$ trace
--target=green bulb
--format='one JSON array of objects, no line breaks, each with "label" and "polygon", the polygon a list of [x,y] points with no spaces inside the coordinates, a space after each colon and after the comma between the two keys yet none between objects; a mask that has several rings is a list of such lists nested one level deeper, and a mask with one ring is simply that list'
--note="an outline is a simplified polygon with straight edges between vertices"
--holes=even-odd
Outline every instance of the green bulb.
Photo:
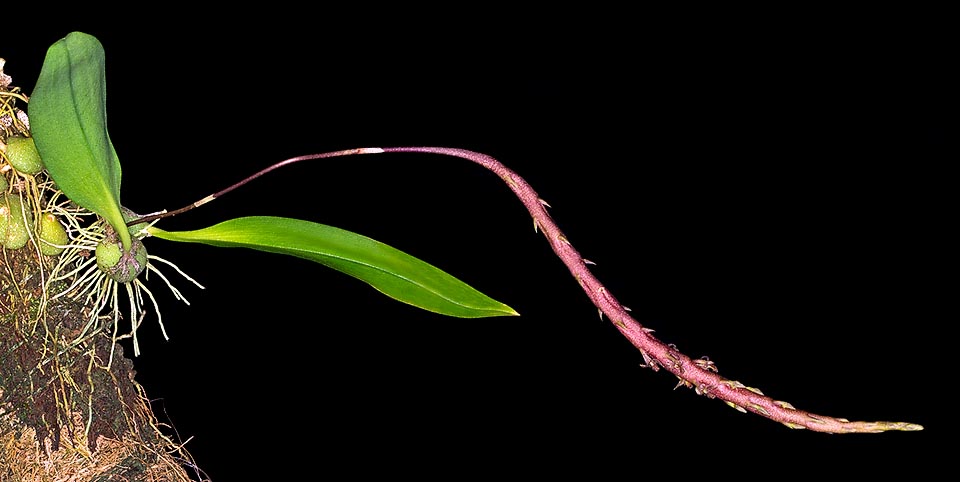
[{"label": "green bulb", "polygon": [[46,213],[41,216],[39,224],[39,237],[41,240],[39,248],[42,254],[49,256],[57,256],[65,249],[47,243],[59,245],[63,245],[67,244],[69,240],[66,231],[53,214]]},{"label": "green bulb", "polygon": [[32,175],[39,173],[44,167],[34,141],[33,137],[21,137],[15,136],[9,137],[6,141],[6,155],[10,163],[17,171]]},{"label": "green bulb", "polygon": [[124,253],[122,249],[122,243],[118,240],[108,238],[98,244],[95,252],[98,267],[112,279],[120,283],[130,283],[147,267],[147,252],[141,241],[136,238],[132,239],[131,251]]},{"label": "green bulb", "polygon": [[32,213],[28,208],[25,212],[26,214],[26,223],[24,220],[24,206],[19,196],[12,194],[4,194],[0,196],[0,244],[9,249],[18,249],[24,246],[30,238],[29,234],[33,224]]}]

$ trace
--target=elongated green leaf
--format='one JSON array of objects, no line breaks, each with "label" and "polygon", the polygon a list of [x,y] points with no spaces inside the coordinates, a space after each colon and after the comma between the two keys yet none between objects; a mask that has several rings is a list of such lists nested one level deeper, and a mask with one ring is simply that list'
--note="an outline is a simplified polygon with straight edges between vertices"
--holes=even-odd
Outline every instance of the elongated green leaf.
[{"label": "elongated green leaf", "polygon": [[314,261],[364,281],[383,293],[397,300],[430,311],[451,316],[467,318],[518,315],[512,308],[490,298],[459,280],[433,266],[392,247],[361,235],[337,228],[301,220],[277,217],[257,216],[232,219],[210,227],[194,231],[168,232],[152,227],[148,230],[153,236],[173,241],[198,243],[226,247],[244,247],[268,252],[286,254]]},{"label": "elongated green leaf", "polygon": [[130,249],[130,235],[125,227],[120,207],[121,166],[107,130],[104,55],[102,45],[95,37],[75,31],[54,44],[48,49],[40,75],[28,106],[31,129],[37,148],[49,174],[66,196],[81,206],[102,216],[120,235],[125,248]]}]

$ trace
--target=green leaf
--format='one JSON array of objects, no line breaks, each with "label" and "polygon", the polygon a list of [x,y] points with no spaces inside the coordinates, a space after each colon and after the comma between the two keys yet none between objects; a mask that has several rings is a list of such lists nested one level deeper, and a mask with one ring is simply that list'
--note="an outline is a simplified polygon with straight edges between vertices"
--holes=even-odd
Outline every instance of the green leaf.
[{"label": "green leaf", "polygon": [[125,249],[130,248],[130,235],[125,227],[120,205],[121,168],[118,157],[108,134],[106,126],[104,52],[102,46],[95,37],[79,32],[73,32],[52,45],[47,52],[42,69],[28,106],[31,129],[37,148],[49,174],[67,197],[83,207],[100,215],[119,233]]},{"label": "green leaf", "polygon": [[433,266],[392,247],[364,236],[334,227],[296,219],[262,216],[232,219],[210,227],[193,231],[169,232],[152,227],[147,230],[154,236],[171,241],[192,242],[224,247],[244,247],[268,252],[286,254],[314,261],[364,281],[383,293],[397,300],[433,312],[456,317],[471,318],[519,315],[512,308],[490,298],[459,280]]}]

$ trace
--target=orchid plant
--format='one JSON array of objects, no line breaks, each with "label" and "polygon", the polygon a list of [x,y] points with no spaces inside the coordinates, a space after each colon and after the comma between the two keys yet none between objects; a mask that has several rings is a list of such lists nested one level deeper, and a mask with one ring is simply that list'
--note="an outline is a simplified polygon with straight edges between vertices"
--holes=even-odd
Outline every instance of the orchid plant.
[{"label": "orchid plant", "polygon": [[[125,336],[133,337],[135,354],[139,352],[135,334],[147,311],[147,297],[162,329],[162,320],[155,298],[141,278],[151,271],[163,280],[177,299],[187,301],[159,269],[162,264],[195,284],[200,285],[172,263],[147,253],[144,242],[150,236],[169,241],[254,249],[308,259],[363,281],[391,298],[435,313],[462,318],[514,316],[519,313],[437,268],[406,253],[359,234],[304,220],[267,216],[241,217],[194,231],[166,231],[156,226],[157,221],[202,206],[273,170],[294,163],[341,156],[409,152],[458,157],[481,165],[502,179],[530,212],[535,230],[541,232],[596,308],[641,352],[646,366],[656,372],[662,369],[677,377],[678,383],[709,399],[717,398],[738,411],[755,413],[791,428],[837,433],[922,430],[921,425],[897,422],[857,422],[810,413],[764,395],[760,390],[720,375],[710,359],[689,357],[653,335],[651,329],[641,325],[590,271],[590,261],[580,256],[546,211],[549,206],[523,178],[492,157],[473,151],[441,147],[413,147],[361,148],[294,157],[260,171],[235,184],[180,209],[140,215],[127,210],[120,201],[121,165],[107,130],[104,50],[96,38],[75,31],[50,47],[28,108],[31,137],[7,141],[6,156],[29,190],[48,189],[55,193],[48,201],[20,202],[8,193],[2,223],[7,248],[20,247],[35,233],[41,253],[58,258],[47,284],[66,281],[66,287],[50,297],[67,296],[85,301],[91,308],[84,335],[112,327],[114,341]],[[117,296],[122,285],[129,299],[130,334],[118,336],[121,306]],[[45,169],[49,182],[38,175]],[[12,233],[22,233],[14,243]]]}]

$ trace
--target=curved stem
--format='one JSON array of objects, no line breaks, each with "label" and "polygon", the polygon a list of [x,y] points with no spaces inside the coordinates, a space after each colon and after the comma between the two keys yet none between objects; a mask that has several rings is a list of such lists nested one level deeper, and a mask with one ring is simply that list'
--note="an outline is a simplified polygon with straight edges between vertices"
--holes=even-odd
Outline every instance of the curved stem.
[{"label": "curved stem", "polygon": [[127,222],[126,225],[131,226],[142,223],[148,223],[162,218],[169,217],[188,211],[212,201],[272,171],[288,165],[303,161],[362,154],[379,153],[384,152],[380,149],[370,148],[362,148],[360,149],[352,149],[293,157],[272,165],[253,174],[242,180],[187,206],[171,211],[166,211],[146,216]]},{"label": "curved stem", "polygon": [[852,422],[845,419],[825,416],[796,409],[788,403],[765,396],[757,389],[719,375],[711,361],[704,359],[692,359],[679,351],[672,345],[666,344],[652,335],[652,330],[641,325],[630,314],[591,272],[586,261],[566,238],[545,209],[546,204],[523,178],[489,155],[462,149],[438,147],[389,147],[385,148],[362,148],[295,157],[266,168],[233,185],[184,208],[164,214],[150,216],[132,221],[128,225],[146,222],[183,212],[211,201],[277,168],[301,161],[360,154],[383,153],[421,153],[457,157],[474,162],[493,172],[505,182],[527,209],[533,219],[535,230],[541,230],[555,253],[567,267],[592,302],[616,327],[641,353],[648,367],[656,371],[662,368],[679,378],[679,384],[694,389],[697,394],[712,398],[718,398],[739,411],[752,412],[793,428],[835,433],[876,432],[891,430],[915,431],[924,429],[921,425],[901,422]]},{"label": "curved stem", "polygon": [[720,376],[708,360],[691,358],[653,336],[650,329],[643,327],[630,314],[589,270],[588,263],[566,238],[545,209],[546,204],[525,180],[491,156],[467,150],[437,147],[396,147],[382,149],[384,153],[400,152],[429,153],[462,158],[483,166],[503,179],[528,210],[534,221],[534,227],[542,232],[553,249],[593,303],[616,327],[642,354],[648,367],[656,371],[661,367],[678,377],[680,384],[695,389],[696,393],[711,398],[719,398],[738,410],[752,412],[784,424],[791,428],[806,428],[816,431],[837,433],[858,432],[880,432],[888,430],[922,431],[921,425],[898,422],[851,422],[845,419],[823,416],[796,409],[788,403],[775,400],[762,394],[759,390]]}]

